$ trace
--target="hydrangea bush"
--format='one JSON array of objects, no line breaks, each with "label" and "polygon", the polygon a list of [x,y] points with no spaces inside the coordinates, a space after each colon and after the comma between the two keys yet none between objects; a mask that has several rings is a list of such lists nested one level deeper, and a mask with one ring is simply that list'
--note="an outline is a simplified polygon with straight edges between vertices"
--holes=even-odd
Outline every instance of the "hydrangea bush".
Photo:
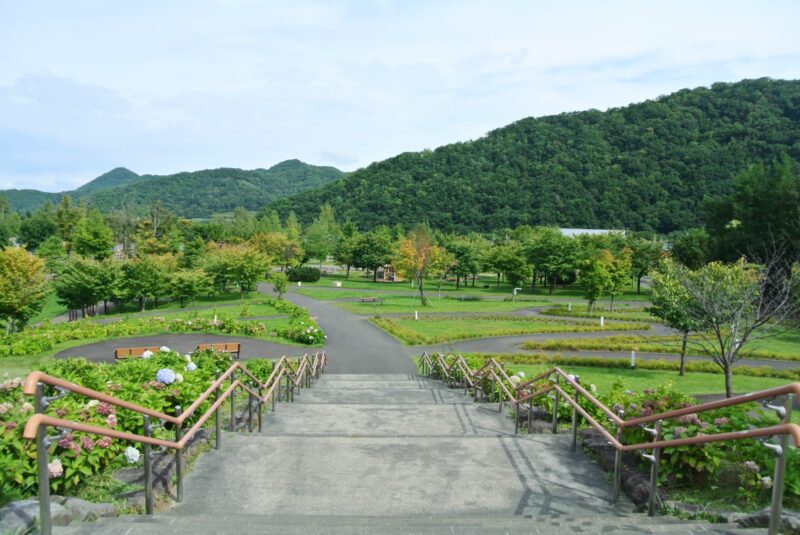
[{"label": "hydrangea bush", "polygon": [[[66,359],[53,361],[42,368],[44,372],[101,392],[168,414],[174,414],[176,404],[187,408],[216,378],[215,371],[231,367],[230,355],[209,350],[186,357],[172,351],[159,351],[147,359],[127,359],[115,364],[92,363],[84,359]],[[22,430],[27,420],[34,411],[31,398],[22,394],[22,379],[5,377],[0,382],[0,495],[3,501],[36,494],[36,466],[35,443],[23,440]],[[51,492],[63,494],[72,492],[88,476],[139,461],[134,453],[140,445],[100,436],[70,431],[52,442],[50,453]],[[142,415],[72,393],[52,403],[46,414],[87,424],[140,434],[142,430]],[[258,370],[259,377],[271,371],[272,363],[266,359],[249,361],[248,366]],[[169,424],[155,430],[155,436],[174,439],[174,429]],[[210,401],[201,405],[188,420],[190,426],[208,408]],[[49,435],[58,435],[57,429],[49,429]],[[47,395],[55,395],[55,391],[48,388]]]}]

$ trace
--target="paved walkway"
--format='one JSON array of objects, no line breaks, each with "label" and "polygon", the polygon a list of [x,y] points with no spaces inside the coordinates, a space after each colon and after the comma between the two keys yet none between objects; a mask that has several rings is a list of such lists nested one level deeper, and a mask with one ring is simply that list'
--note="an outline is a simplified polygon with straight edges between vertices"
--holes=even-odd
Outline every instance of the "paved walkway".
[{"label": "paved walkway", "polygon": [[[309,310],[328,337],[324,347],[329,360],[327,373],[416,373],[412,357],[417,351],[404,345],[382,330],[368,322],[366,317],[354,314],[343,310],[332,303],[318,300],[292,292],[284,296],[285,298]],[[260,284],[259,291],[268,295],[274,295],[269,284]]]}]

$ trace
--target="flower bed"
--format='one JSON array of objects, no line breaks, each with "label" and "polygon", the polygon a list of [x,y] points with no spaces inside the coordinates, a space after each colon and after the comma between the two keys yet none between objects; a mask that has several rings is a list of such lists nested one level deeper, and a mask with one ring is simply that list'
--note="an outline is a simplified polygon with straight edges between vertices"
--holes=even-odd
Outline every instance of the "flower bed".
[{"label": "flower bed", "polygon": [[47,324],[0,337],[0,357],[33,355],[52,350],[59,344],[69,341],[127,337],[150,333],[165,332],[192,332],[221,333],[262,338],[276,336],[307,345],[320,344],[324,339],[324,333],[305,309],[289,302],[272,299],[265,301],[281,312],[289,315],[288,325],[279,325],[273,328],[263,321],[245,321],[222,315],[218,319],[198,318],[193,319],[152,317],[127,318],[123,320],[106,324],[102,324],[89,320],[83,320],[58,324]]},{"label": "flower bed", "polygon": [[[216,370],[226,370],[231,364],[230,355],[209,350],[183,356],[167,349],[144,358],[128,359],[115,364],[91,363],[83,359],[66,359],[54,361],[43,367],[41,371],[92,389],[168,414],[174,414],[176,404],[187,408],[215,379]],[[22,429],[33,412],[32,399],[22,394],[22,380],[18,378],[0,382],[0,495],[6,500],[28,497],[36,493],[36,464],[35,443],[23,440]],[[50,450],[51,491],[55,493],[72,493],[90,476],[131,463],[138,462],[140,445],[78,432],[69,432],[52,442]],[[138,434],[142,433],[142,418],[140,414],[70,393],[64,398],[53,401],[47,411],[50,415],[84,423]],[[248,369],[264,381],[273,368],[270,360],[248,360]],[[174,429],[168,424],[155,429],[154,436],[174,439]],[[189,419],[184,427],[192,425],[210,405],[206,400]],[[55,390],[48,388],[47,396],[55,394]],[[51,435],[57,430],[49,429]]]}]

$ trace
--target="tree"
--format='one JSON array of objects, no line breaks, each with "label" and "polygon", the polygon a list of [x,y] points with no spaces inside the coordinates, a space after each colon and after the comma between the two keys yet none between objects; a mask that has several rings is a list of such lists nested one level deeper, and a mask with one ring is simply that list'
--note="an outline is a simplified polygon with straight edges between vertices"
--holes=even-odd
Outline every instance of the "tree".
[{"label": "tree", "polygon": [[304,249],[309,256],[318,259],[321,267],[323,261],[334,251],[341,234],[340,228],[337,224],[332,210],[329,204],[324,204],[321,208],[319,216],[312,222],[306,230],[304,238]]},{"label": "tree", "polygon": [[578,276],[578,280],[584,289],[584,296],[588,302],[587,310],[591,314],[594,310],[594,306],[597,299],[604,294],[612,283],[611,269],[614,262],[614,255],[607,249],[601,249],[594,252],[591,257],[582,261]]},{"label": "tree", "polygon": [[350,268],[354,265],[356,257],[356,250],[358,246],[360,238],[360,234],[354,233],[350,235],[342,235],[336,245],[334,252],[334,258],[337,263],[346,267],[346,279],[349,279]]},{"label": "tree", "polygon": [[725,378],[725,390],[728,397],[733,394],[732,379],[733,365],[744,355],[743,348],[752,341],[774,335],[785,329],[798,313],[798,305],[796,293],[797,270],[789,268],[793,263],[788,260],[784,250],[778,250],[758,264],[750,264],[743,259],[731,264],[713,262],[694,271],[680,269],[677,273],[679,282],[691,298],[693,306],[685,311],[699,326],[699,339],[697,343],[723,371]]},{"label": "tree", "polygon": [[711,239],[707,231],[701,228],[694,228],[672,234],[671,238],[671,242],[670,252],[673,258],[690,269],[697,269],[706,264],[710,258],[710,243]]},{"label": "tree", "polygon": [[486,245],[474,236],[466,237],[462,236],[458,236],[450,239],[445,246],[448,251],[453,255],[454,259],[453,265],[451,271],[456,277],[456,288],[459,288],[460,279],[463,278],[466,287],[468,277],[473,275],[473,286],[474,284],[474,276],[480,271],[481,265],[481,252]]},{"label": "tree", "polygon": [[201,264],[206,252],[206,242],[200,237],[196,237],[185,245],[179,257],[178,262],[179,267],[186,269],[192,269]]},{"label": "tree", "polygon": [[696,315],[689,312],[696,307],[686,288],[681,283],[681,273],[687,269],[673,260],[666,258],[661,260],[656,270],[652,272],[651,294],[650,298],[652,305],[649,310],[655,316],[663,320],[667,326],[681,334],[680,368],[679,375],[683,376],[685,372],[685,359],[687,343],[689,334],[698,330],[699,326]]},{"label": "tree", "polygon": [[57,207],[55,217],[58,228],[58,233],[65,243],[65,246],[68,252],[71,252],[72,246],[73,235],[75,227],[83,216],[85,210],[80,206],[74,206],[70,195],[64,195]]},{"label": "tree", "polygon": [[40,244],[36,252],[37,256],[44,259],[47,272],[54,273],[58,271],[60,266],[67,258],[67,253],[62,240],[58,235],[51,235]]},{"label": "tree", "polygon": [[238,286],[242,297],[247,293],[255,290],[257,286],[257,282],[263,277],[271,265],[269,257],[250,247],[246,246],[238,246],[224,249],[224,253],[229,256],[231,278]]},{"label": "tree", "polygon": [[278,295],[278,299],[281,300],[283,295],[285,294],[288,288],[288,281],[287,277],[285,273],[279,272],[281,273],[273,273],[271,277],[273,282],[273,289]]},{"label": "tree", "polygon": [[500,274],[504,275],[507,281],[514,287],[520,286],[527,277],[529,271],[529,267],[519,245],[514,242],[509,242],[504,244],[496,245],[487,251],[484,263],[497,273],[497,285],[499,288]]},{"label": "tree", "polygon": [[573,239],[562,234],[558,228],[552,227],[538,227],[533,232],[523,244],[523,251],[527,260],[533,267],[533,273],[531,288],[533,292],[534,283],[537,274],[545,278],[549,283],[549,291],[552,295],[555,291],[556,281],[570,276],[576,270],[576,244]]},{"label": "tree", "polygon": [[631,252],[631,267],[632,273],[637,281],[637,294],[640,294],[641,286],[641,279],[657,266],[664,252],[664,245],[663,241],[657,238],[651,239],[647,239],[639,237],[633,237],[628,242],[628,247]]},{"label": "tree", "polygon": [[96,209],[87,212],[78,222],[75,227],[73,234],[73,250],[80,255],[98,260],[102,260],[111,256],[114,244],[113,235],[113,231],[105,224],[102,214]]},{"label": "tree", "polygon": [[354,267],[369,269],[373,271],[373,281],[377,281],[377,269],[391,262],[394,254],[394,242],[388,227],[382,226],[368,232],[360,235],[354,250],[353,263]]},{"label": "tree", "polygon": [[148,298],[153,298],[157,307],[158,297],[165,294],[169,287],[169,276],[176,266],[175,258],[170,255],[140,255],[122,265],[121,287],[122,293],[127,299],[135,299],[139,301],[141,311],[145,311]]},{"label": "tree", "polygon": [[1,194],[0,195],[0,249],[5,248],[13,237],[17,236],[20,231],[20,219],[18,214],[11,209],[6,196]]},{"label": "tree", "polygon": [[271,259],[285,270],[290,267],[298,265],[304,254],[301,246],[298,241],[290,239],[287,235],[281,232],[268,232],[256,234],[249,242],[253,248]]},{"label": "tree", "polygon": [[80,310],[84,317],[94,315],[95,306],[101,300],[104,304],[104,312],[108,312],[108,301],[114,297],[119,283],[120,273],[117,262],[110,260],[99,262],[91,258],[84,258],[74,255],[70,260],[63,264],[58,276],[54,279],[53,284],[59,303],[71,310]]},{"label": "tree", "polygon": [[40,209],[22,220],[19,226],[19,231],[18,242],[25,245],[30,250],[38,250],[41,244],[50,237],[58,234],[58,226],[55,219],[55,214],[51,204],[47,203]]},{"label": "tree", "polygon": [[32,316],[41,310],[46,294],[46,284],[44,276],[44,262],[22,248],[6,248],[0,252],[0,317],[7,322],[7,331],[12,332],[25,326]]},{"label": "tree", "polygon": [[412,230],[405,239],[401,240],[398,246],[396,255],[393,262],[394,267],[402,276],[416,281],[420,297],[421,306],[428,306],[428,300],[424,293],[424,280],[434,273],[443,273],[449,266],[445,265],[448,260],[452,260],[452,256],[447,254],[445,250],[434,244],[430,231],[427,227],[420,225]]},{"label": "tree", "polygon": [[295,215],[294,211],[290,211],[287,217],[285,224],[285,232],[289,239],[296,242],[299,242],[301,237],[301,227],[296,215]]},{"label": "tree", "polygon": [[187,299],[194,302],[196,296],[209,290],[211,286],[211,282],[208,274],[201,270],[197,269],[185,269],[174,273],[171,277],[170,284],[171,294],[180,299],[180,307],[183,308]]},{"label": "tree", "polygon": [[614,299],[616,295],[621,295],[629,285],[632,266],[632,254],[630,249],[624,248],[618,256],[612,256],[611,261],[607,268],[609,275],[609,283],[606,289],[610,297],[610,311],[613,312]]}]

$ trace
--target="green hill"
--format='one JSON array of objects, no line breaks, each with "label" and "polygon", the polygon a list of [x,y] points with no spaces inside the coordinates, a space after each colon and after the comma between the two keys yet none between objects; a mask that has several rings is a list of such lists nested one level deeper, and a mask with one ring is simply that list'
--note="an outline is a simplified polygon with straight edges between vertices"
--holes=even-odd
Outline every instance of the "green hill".
[{"label": "green hill", "polygon": [[230,211],[240,206],[250,210],[256,210],[278,199],[300,192],[320,187],[343,176],[342,172],[332,167],[322,167],[306,164],[297,160],[287,160],[268,169],[245,170],[225,168],[192,172],[184,172],[171,175],[139,175],[124,168],[116,168],[73,191],[61,193],[49,193],[32,190],[7,190],[0,193],[6,195],[12,208],[21,212],[34,210],[49,201],[57,201],[66,193],[104,211],[110,211],[124,204],[132,210],[144,212],[151,201],[160,200],[165,207],[182,216],[192,218],[210,217],[213,213]]},{"label": "green hill", "polygon": [[754,162],[775,160],[785,153],[800,162],[800,81],[758,79],[681,91],[652,100],[602,112],[595,110],[524,119],[496,130],[475,141],[447,145],[432,151],[405,153],[359,170],[319,190],[283,199],[273,205],[282,215],[294,209],[301,221],[309,222],[324,201],[331,204],[339,218],[349,217],[362,228],[427,221],[436,228],[451,230],[488,230],[525,224],[543,224],[588,228],[625,228],[666,232],[700,224],[703,197],[729,193],[733,177]]}]

